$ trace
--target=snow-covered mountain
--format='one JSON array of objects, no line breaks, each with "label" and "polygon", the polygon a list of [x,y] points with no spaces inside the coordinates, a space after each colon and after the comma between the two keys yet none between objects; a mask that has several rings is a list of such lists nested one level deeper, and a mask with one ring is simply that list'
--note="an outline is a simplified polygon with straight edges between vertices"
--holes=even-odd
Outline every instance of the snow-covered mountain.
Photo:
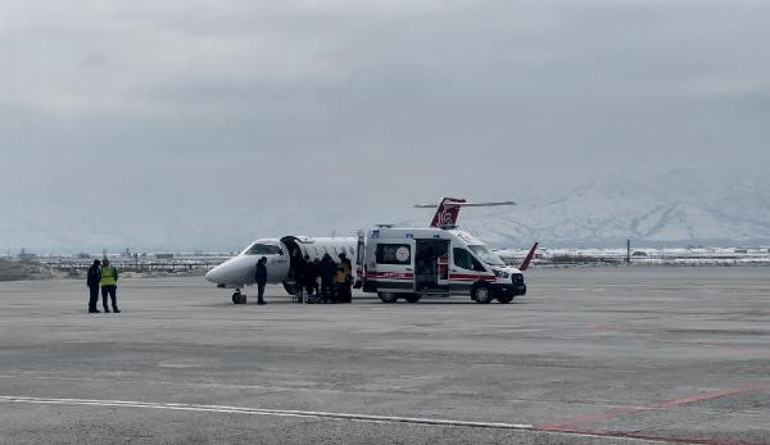
[{"label": "snow-covered mountain", "polygon": [[539,240],[551,245],[606,246],[622,244],[628,237],[637,245],[719,245],[770,244],[770,181],[765,177],[751,177],[722,172],[706,173],[690,170],[679,170],[667,173],[629,176],[617,174],[594,180],[554,197],[522,202],[518,207],[466,216],[462,225],[490,242],[502,246],[526,244],[532,240]]},{"label": "snow-covered mountain", "polygon": [[[765,176],[750,176],[733,173],[679,170],[666,173],[614,174],[588,180],[577,186],[564,186],[559,193],[543,193],[538,198],[523,190],[514,190],[503,195],[520,203],[516,207],[476,208],[462,210],[459,224],[497,247],[526,247],[536,240],[550,247],[607,247],[623,245],[628,237],[637,246],[736,245],[770,245],[770,180]],[[411,208],[413,197],[383,196],[375,205],[355,198],[337,202],[309,203],[286,201],[262,205],[258,203],[244,205],[236,210],[220,209],[205,203],[185,205],[182,209],[158,210],[149,215],[136,209],[112,216],[97,212],[87,216],[86,222],[74,215],[67,216],[65,202],[53,218],[50,214],[18,216],[12,213],[0,220],[0,247],[14,251],[23,246],[40,253],[115,250],[123,249],[159,251],[229,250],[240,248],[254,238],[294,234],[351,236],[357,230],[380,222],[425,227],[433,216],[431,211]],[[485,199],[477,196],[466,196],[470,199]]]}]

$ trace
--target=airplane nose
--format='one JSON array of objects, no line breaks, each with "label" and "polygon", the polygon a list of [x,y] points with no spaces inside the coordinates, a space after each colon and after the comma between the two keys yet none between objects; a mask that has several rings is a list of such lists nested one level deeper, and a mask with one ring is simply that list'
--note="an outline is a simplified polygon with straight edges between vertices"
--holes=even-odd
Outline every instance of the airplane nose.
[{"label": "airplane nose", "polygon": [[220,268],[221,267],[217,266],[212,269],[205,274],[205,278],[207,281],[219,284],[220,282],[221,273]]}]

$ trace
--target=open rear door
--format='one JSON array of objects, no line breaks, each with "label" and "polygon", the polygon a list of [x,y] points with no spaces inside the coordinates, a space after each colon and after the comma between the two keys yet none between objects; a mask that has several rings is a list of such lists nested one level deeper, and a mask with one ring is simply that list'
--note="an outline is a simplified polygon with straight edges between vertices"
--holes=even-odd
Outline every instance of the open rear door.
[{"label": "open rear door", "polygon": [[366,255],[365,236],[365,232],[359,229],[355,261],[355,266],[356,279],[353,287],[356,289],[362,288],[366,279],[365,270]]}]

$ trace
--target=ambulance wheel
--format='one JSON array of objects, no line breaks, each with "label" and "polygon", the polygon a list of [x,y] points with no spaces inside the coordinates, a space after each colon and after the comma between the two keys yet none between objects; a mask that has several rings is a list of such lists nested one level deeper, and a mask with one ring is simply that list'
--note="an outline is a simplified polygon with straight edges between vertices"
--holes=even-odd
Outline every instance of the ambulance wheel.
[{"label": "ambulance wheel", "polygon": [[416,303],[421,299],[421,295],[417,294],[406,294],[405,296],[404,294],[404,299],[409,303]]},{"label": "ambulance wheel", "polygon": [[498,302],[504,304],[512,303],[510,302],[513,300],[514,296],[510,294],[505,294],[497,297]]},{"label": "ambulance wheel", "polygon": [[237,291],[233,293],[232,298],[233,304],[241,304],[241,300],[242,294],[238,291]]},{"label": "ambulance wheel", "polygon": [[385,303],[389,304],[396,303],[398,299],[398,294],[390,292],[379,292],[378,295],[382,302]]},{"label": "ambulance wheel", "polygon": [[483,283],[479,283],[472,288],[471,294],[471,298],[475,301],[480,304],[487,304],[492,301],[493,297],[491,290],[489,286]]}]

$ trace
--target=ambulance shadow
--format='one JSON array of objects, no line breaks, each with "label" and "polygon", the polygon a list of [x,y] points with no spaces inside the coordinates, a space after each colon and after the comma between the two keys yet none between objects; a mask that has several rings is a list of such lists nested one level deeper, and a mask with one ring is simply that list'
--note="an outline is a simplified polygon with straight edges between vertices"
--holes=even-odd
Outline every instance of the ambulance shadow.
[{"label": "ambulance shadow", "polygon": [[471,305],[483,307],[494,306],[506,306],[522,304],[527,304],[523,301],[519,302],[515,301],[507,304],[502,304],[498,302],[492,302],[488,304],[479,304],[473,301],[469,300],[421,300],[416,303],[400,302],[396,304],[404,304],[416,306],[429,305]]}]

